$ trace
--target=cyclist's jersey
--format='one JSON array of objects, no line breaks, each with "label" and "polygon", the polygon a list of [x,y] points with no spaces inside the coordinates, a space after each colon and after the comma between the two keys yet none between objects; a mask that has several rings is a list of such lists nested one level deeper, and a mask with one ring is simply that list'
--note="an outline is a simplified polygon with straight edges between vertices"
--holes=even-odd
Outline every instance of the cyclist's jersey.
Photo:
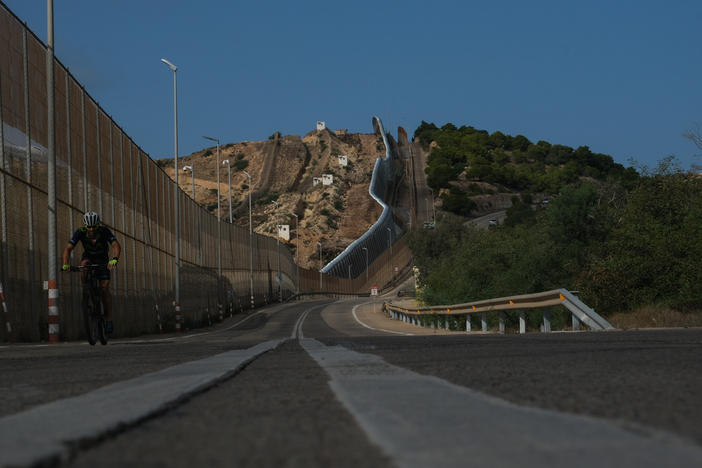
[{"label": "cyclist's jersey", "polygon": [[101,225],[96,228],[94,238],[88,238],[88,231],[86,227],[82,227],[77,230],[68,242],[75,247],[80,240],[84,249],[83,258],[88,258],[95,262],[106,263],[109,259],[109,247],[116,239],[112,232],[105,226]]}]

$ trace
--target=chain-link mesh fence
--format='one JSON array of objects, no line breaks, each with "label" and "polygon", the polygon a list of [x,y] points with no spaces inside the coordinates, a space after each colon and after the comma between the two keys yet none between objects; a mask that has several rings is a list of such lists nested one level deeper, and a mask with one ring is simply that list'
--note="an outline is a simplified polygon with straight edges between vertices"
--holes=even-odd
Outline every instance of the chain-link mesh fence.
[{"label": "chain-link mesh fence", "polygon": [[[0,2],[0,269],[0,279],[9,311],[6,318],[11,324],[16,341],[40,341],[48,338],[46,281],[49,254],[59,258],[73,232],[82,225],[82,213],[94,209],[121,243],[122,253],[118,267],[112,273],[113,318],[118,335],[132,335],[176,328],[173,307],[175,274],[174,197],[178,197],[180,230],[180,300],[185,328],[211,323],[219,317],[218,303],[223,303],[225,314],[249,309],[251,277],[255,304],[259,305],[292,296],[296,291],[353,293],[367,290],[372,280],[386,285],[393,274],[380,274],[383,255],[372,263],[368,279],[357,271],[354,280],[323,275],[321,288],[317,271],[298,269],[289,248],[270,237],[254,234],[250,242],[249,230],[217,219],[183,193],[157,164],[131,140],[58,60],[54,62],[57,212],[57,252],[48,252],[46,46]],[[77,339],[83,335],[81,303],[82,287],[78,275],[58,274],[60,339]],[[221,255],[222,281],[218,288],[218,259]],[[80,247],[73,254],[73,264],[79,263]],[[249,263],[250,248],[253,252],[253,266]],[[4,340],[11,337],[2,327]],[[409,256],[394,263],[407,263]]]}]

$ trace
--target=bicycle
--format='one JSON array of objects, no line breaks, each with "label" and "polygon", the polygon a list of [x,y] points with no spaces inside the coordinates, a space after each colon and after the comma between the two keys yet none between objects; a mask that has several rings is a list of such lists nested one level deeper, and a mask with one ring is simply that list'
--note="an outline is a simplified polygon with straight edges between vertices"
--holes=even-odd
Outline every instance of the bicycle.
[{"label": "bicycle", "polygon": [[106,321],[104,315],[104,310],[101,298],[100,282],[94,273],[99,269],[104,268],[104,265],[96,264],[88,264],[80,266],[71,266],[68,271],[76,272],[86,271],[86,280],[83,286],[83,292],[82,305],[84,320],[84,324],[89,344],[94,345],[99,340],[102,345],[106,345],[108,341],[108,335],[106,332]]}]

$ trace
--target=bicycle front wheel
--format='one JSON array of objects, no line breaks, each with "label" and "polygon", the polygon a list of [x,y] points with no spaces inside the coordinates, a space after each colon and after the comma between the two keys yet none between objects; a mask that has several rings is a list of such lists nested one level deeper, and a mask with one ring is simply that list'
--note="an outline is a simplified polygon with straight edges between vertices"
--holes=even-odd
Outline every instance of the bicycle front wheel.
[{"label": "bicycle front wheel", "polygon": [[84,324],[87,337],[89,344],[93,346],[96,344],[98,337],[98,330],[99,324],[97,318],[93,312],[93,306],[92,301],[88,298],[84,298],[83,303]]},{"label": "bicycle front wheel", "polygon": [[98,339],[102,345],[106,345],[108,341],[108,336],[106,332],[106,322],[103,315],[98,315],[94,317],[97,324]]}]

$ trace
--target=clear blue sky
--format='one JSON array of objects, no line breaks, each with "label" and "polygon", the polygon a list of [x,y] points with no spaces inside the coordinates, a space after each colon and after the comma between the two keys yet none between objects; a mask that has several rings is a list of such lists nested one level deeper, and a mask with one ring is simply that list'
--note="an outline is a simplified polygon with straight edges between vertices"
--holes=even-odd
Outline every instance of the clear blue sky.
[{"label": "clear blue sky", "polygon": [[[650,166],[669,154],[676,154],[683,168],[702,163],[702,151],[680,136],[693,122],[702,122],[702,0],[482,1],[304,1],[55,0],[55,54],[123,128],[153,157],[173,156],[172,73],[159,59],[167,58],[178,66],[180,155],[185,155],[209,145],[200,135],[219,136],[223,143],[265,139],[274,132],[303,135],[324,119],[329,127],[371,133],[371,116],[378,115],[394,135],[399,124],[411,134],[423,119],[441,125],[447,122],[516,135],[572,146],[586,145],[626,165],[629,157]],[[3,0],[42,40],[46,39],[46,0]]]}]

